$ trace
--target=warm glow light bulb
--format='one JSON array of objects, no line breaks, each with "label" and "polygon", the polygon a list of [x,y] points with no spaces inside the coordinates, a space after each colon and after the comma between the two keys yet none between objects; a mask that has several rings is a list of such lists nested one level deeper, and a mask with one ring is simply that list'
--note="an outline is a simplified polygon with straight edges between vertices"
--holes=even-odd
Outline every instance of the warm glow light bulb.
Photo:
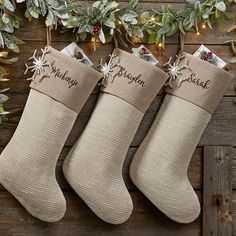
[{"label": "warm glow light bulb", "polygon": [[163,46],[162,42],[161,44],[160,42],[158,45],[159,48],[162,48]]},{"label": "warm glow light bulb", "polygon": [[202,29],[206,29],[206,24],[204,22],[202,25]]},{"label": "warm glow light bulb", "polygon": [[0,58],[3,58],[7,57],[8,53],[7,51],[3,51],[1,52],[0,53]]},{"label": "warm glow light bulb", "polygon": [[199,30],[196,34],[198,37],[200,34]]},{"label": "warm glow light bulb", "polygon": [[95,40],[96,42],[95,37],[92,37],[90,41],[91,42],[95,42]]},{"label": "warm glow light bulb", "polygon": [[155,21],[155,17],[153,15],[151,18],[151,21]]},{"label": "warm glow light bulb", "polygon": [[133,42],[136,43],[137,43],[141,40],[137,37],[135,37],[134,39],[133,37]]}]

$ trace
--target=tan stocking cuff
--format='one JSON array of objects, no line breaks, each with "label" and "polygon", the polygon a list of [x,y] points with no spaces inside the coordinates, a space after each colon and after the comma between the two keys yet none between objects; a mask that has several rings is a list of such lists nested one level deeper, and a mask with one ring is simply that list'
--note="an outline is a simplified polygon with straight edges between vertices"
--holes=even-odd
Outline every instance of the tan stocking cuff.
[{"label": "tan stocking cuff", "polygon": [[123,99],[144,113],[147,109],[169,76],[164,72],[158,68],[147,62],[129,53],[119,49],[115,49],[113,55],[112,61],[110,61],[111,65],[111,69],[106,82],[105,87],[102,88],[102,91],[114,95]]},{"label": "tan stocking cuff", "polygon": [[101,76],[99,72],[84,64],[79,62],[72,58],[51,47],[48,47],[48,52],[45,57],[45,61],[51,66],[45,66],[44,76],[37,75],[30,85],[31,88],[36,90],[47,95],[68,107],[74,111],[79,113],[81,109],[85,103],[91,93],[99,80]]},{"label": "tan stocking cuff", "polygon": [[172,88],[168,87],[166,90],[167,93],[177,96],[194,104],[202,108],[211,113],[213,113],[215,109],[225,92],[233,76],[232,74],[208,62],[202,60],[194,56],[187,53],[183,53],[183,54],[187,60],[187,63],[190,69],[185,69],[180,71],[179,79],[176,79],[172,84]]}]

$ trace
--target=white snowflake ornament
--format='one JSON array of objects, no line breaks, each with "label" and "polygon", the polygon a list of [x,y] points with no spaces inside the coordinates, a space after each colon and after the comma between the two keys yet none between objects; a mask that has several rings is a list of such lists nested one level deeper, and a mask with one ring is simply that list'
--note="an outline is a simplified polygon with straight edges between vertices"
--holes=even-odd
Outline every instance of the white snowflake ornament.
[{"label": "white snowflake ornament", "polygon": [[49,52],[49,48],[47,47],[43,48],[45,49],[41,49],[42,55],[37,57],[37,50],[35,50],[33,56],[28,59],[28,60],[32,60],[32,64],[30,65],[29,65],[26,63],[25,62],[26,69],[24,73],[25,75],[29,70],[34,73],[33,74],[32,77],[28,78],[27,79],[27,80],[31,80],[36,83],[36,77],[39,76],[40,76],[39,80],[41,80],[45,76],[45,69],[46,67],[50,67],[51,69],[51,63],[47,62],[45,59],[46,54]]},{"label": "white snowflake ornament", "polygon": [[[114,70],[113,69],[118,66],[119,66],[120,60],[118,56],[118,55],[113,52],[110,56],[110,59],[108,63],[104,63],[103,65],[102,58],[99,65],[100,69],[100,70],[102,74],[103,79],[101,83],[104,86],[106,86],[107,81],[111,75],[112,78],[112,72],[114,72]],[[113,80],[110,82],[112,83],[115,81]]]},{"label": "white snowflake ornament", "polygon": [[181,71],[185,69],[191,70],[188,64],[188,61],[183,54],[178,54],[180,55],[176,55],[176,59],[174,63],[172,65],[171,63],[172,57],[170,57],[169,61],[162,66],[168,66],[167,73],[169,76],[168,83],[167,81],[166,85],[171,87],[172,88],[173,88],[172,83],[174,81],[177,79],[179,80],[178,85],[179,88],[181,85],[182,79],[179,77],[183,74],[182,73]]}]

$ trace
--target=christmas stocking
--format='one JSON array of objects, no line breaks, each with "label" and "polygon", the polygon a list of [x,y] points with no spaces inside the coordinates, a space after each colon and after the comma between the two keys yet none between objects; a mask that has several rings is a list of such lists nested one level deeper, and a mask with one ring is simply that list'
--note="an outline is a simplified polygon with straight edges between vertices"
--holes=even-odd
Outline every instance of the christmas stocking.
[{"label": "christmas stocking", "polygon": [[144,113],[160,89],[167,79],[167,75],[156,67],[145,61],[133,55],[121,50],[116,49],[112,55],[109,63],[103,67],[105,86],[102,90],[94,111],[84,131],[68,155],[64,163],[63,168],[64,174],[67,180],[76,192],[99,217],[106,222],[113,224],[119,224],[127,220],[132,211],[133,204],[122,177],[122,170],[123,162],[129,146],[136,132]]},{"label": "christmas stocking", "polygon": [[98,81],[100,74],[89,67],[73,59],[50,47],[46,47],[41,57],[33,55],[34,65],[28,68],[35,72],[32,78],[31,89],[23,114],[16,131],[9,143],[0,156],[0,182],[26,209],[31,214],[35,217],[48,222],[54,222],[60,220],[64,215],[66,208],[66,203],[64,197],[55,177],[55,168],[57,160],[68,135],[77,116],[82,107]]},{"label": "christmas stocking", "polygon": [[157,207],[165,214],[175,221],[182,223],[187,223],[191,222],[197,218],[200,212],[200,205],[197,197],[187,177],[187,171],[190,160],[202,134],[207,125],[231,78],[231,74],[211,64],[184,52],[177,60],[175,64],[169,68],[170,79],[177,79],[170,83],[171,87],[167,89],[167,94],[159,112],[150,130],[137,151],[132,161],[130,169],[130,175],[133,182],[151,201]]}]

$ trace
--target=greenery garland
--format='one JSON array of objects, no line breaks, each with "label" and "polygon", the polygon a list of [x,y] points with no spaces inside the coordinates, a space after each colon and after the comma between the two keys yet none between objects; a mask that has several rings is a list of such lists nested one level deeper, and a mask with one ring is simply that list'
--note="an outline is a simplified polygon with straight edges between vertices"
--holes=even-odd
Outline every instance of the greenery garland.
[{"label": "greenery garland", "polygon": [[[117,45],[128,46],[128,44],[140,42],[157,44],[161,47],[165,47],[166,38],[180,32],[184,34],[188,31],[195,31],[199,35],[199,25],[204,28],[208,25],[212,29],[213,24],[217,24],[224,25],[227,19],[234,17],[228,10],[230,4],[236,4],[236,0],[186,0],[187,7],[181,10],[177,10],[172,9],[171,5],[167,7],[163,6],[160,12],[154,9],[144,9],[140,7],[137,0],[132,0],[127,4],[122,6],[115,1],[111,1],[103,0],[94,2],[90,7],[84,7],[72,0],[0,0],[0,47],[11,50],[15,52],[19,52],[18,45],[23,42],[13,35],[14,29],[19,28],[20,22],[20,18],[15,15],[16,5],[25,1],[26,7],[25,16],[29,19],[43,17],[45,18],[45,25],[51,29],[57,29],[59,24],[63,28],[62,32],[67,33],[71,31],[74,34],[77,41],[92,40],[95,46],[97,41],[101,41],[103,43],[107,43],[113,40]],[[7,89],[2,89],[0,92],[0,123],[4,118],[6,113],[3,108],[3,104],[8,98],[3,94]],[[8,60],[6,57],[8,52],[1,52],[7,54],[2,56],[0,52],[0,62],[11,64],[16,59]],[[0,66],[0,81],[6,81],[5,77],[6,73],[4,67]],[[236,54],[236,46],[235,48],[236,38],[226,42],[231,44],[233,52]],[[236,25],[229,29],[229,31],[236,30]],[[232,63],[236,62],[236,56],[231,61]]]},{"label": "greenery garland", "polygon": [[74,5],[70,13],[73,14],[66,21],[65,28],[71,28],[76,37],[77,40],[84,40],[91,36],[96,40],[98,39],[105,44],[113,39],[125,47],[129,43],[141,42],[148,43],[156,43],[164,46],[166,37],[168,37],[180,31],[185,34],[186,31],[194,31],[198,32],[199,23],[207,24],[211,29],[214,22],[224,26],[225,21],[233,16],[227,11],[227,5],[234,2],[231,0],[222,1],[216,0],[208,0],[204,1],[192,0],[187,0],[187,8],[177,11],[171,8],[171,6],[167,7],[163,6],[161,11],[141,9],[138,5],[138,0],[132,0],[125,7],[120,7],[117,2],[99,1],[94,2],[91,8],[85,8],[79,5]]},{"label": "greenery garland", "polygon": [[61,23],[63,20],[68,19],[70,10],[69,5],[69,1],[65,0],[16,0],[17,4],[18,3],[26,2],[26,7],[25,16],[30,20],[33,18],[39,18],[40,16],[45,17],[45,25],[50,28],[53,29],[53,28],[57,28],[57,25]]}]

